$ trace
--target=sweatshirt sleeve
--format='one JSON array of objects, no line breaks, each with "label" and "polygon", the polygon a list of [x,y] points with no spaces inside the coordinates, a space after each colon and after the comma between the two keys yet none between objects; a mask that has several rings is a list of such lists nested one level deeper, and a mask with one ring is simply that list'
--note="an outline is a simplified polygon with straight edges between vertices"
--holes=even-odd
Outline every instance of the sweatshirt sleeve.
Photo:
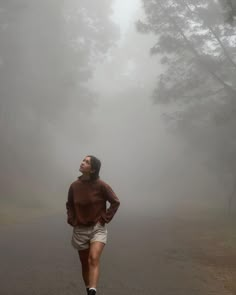
[{"label": "sweatshirt sleeve", "polygon": [[73,199],[73,190],[72,185],[71,185],[68,192],[68,196],[66,204],[67,214],[67,223],[71,225],[72,226],[73,226],[75,217],[75,213]]},{"label": "sweatshirt sleeve", "polygon": [[120,202],[118,198],[114,192],[109,185],[108,185],[104,183],[102,187],[102,191],[105,198],[110,204],[109,208],[105,211],[107,212],[101,216],[105,223],[109,223],[112,219],[118,209],[120,205]]}]

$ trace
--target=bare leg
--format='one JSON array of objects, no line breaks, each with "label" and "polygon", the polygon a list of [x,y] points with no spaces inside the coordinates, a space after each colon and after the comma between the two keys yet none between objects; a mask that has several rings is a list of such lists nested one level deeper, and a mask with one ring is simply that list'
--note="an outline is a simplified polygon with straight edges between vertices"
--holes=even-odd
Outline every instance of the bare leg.
[{"label": "bare leg", "polygon": [[89,254],[89,249],[85,249],[85,250],[78,251],[81,263],[82,269],[82,274],[85,285],[87,288],[89,285],[89,266],[88,262],[89,258],[88,260]]},{"label": "bare leg", "polygon": [[89,268],[89,286],[92,287],[96,288],[97,286],[99,275],[99,263],[100,257],[104,248],[105,244],[100,242],[92,242],[90,245],[88,260]]}]

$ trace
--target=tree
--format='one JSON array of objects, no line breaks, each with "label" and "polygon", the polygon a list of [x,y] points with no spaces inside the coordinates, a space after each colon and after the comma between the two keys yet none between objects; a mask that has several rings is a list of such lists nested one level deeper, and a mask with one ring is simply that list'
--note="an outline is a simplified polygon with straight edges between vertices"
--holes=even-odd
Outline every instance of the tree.
[{"label": "tree", "polygon": [[[229,23],[224,22],[222,7],[218,2],[205,0],[155,1],[143,0],[146,17],[145,22],[137,21],[137,27],[140,32],[153,32],[157,37],[157,42],[151,49],[151,54],[159,54],[163,65],[165,69],[158,79],[156,88],[153,93],[153,98],[156,103],[164,103],[176,111],[166,115],[175,125],[175,130],[184,136],[195,149],[200,150],[207,160],[208,167],[214,168],[214,172],[219,174],[223,180],[230,173],[233,188],[236,177],[236,163],[232,160],[236,155],[234,151],[235,143],[235,134],[233,130],[236,126],[235,116],[236,104],[235,98],[236,94],[236,53],[234,49],[236,44],[235,34],[236,28]],[[222,132],[228,132],[229,136],[225,136]],[[223,165],[224,169],[219,168]]]},{"label": "tree", "polygon": [[55,155],[56,139],[61,136],[61,141],[69,141],[75,137],[78,142],[84,139],[85,133],[82,129],[88,124],[83,122],[82,112],[89,116],[89,112],[95,106],[94,95],[88,88],[86,83],[91,77],[97,61],[102,59],[117,38],[119,33],[109,18],[111,11],[111,3],[106,0],[99,1],[99,5],[90,0],[69,1],[47,0],[42,1],[30,0],[10,0],[1,2],[0,7],[1,22],[0,29],[0,125],[2,139],[1,150],[1,197],[7,199],[26,195],[28,203],[30,191],[38,197],[46,196],[56,190],[52,182],[56,170],[61,178],[64,172],[59,169]]},{"label": "tree", "polygon": [[236,1],[234,0],[219,0],[219,2],[221,5],[222,11],[224,18],[225,21],[231,24],[233,24],[235,20],[236,14]]}]

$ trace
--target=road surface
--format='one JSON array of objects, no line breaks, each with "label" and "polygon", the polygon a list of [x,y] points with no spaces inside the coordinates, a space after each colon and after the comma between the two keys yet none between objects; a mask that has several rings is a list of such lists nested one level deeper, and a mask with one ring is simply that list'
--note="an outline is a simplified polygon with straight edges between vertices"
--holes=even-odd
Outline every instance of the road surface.
[{"label": "road surface", "polygon": [[[98,295],[126,295],[130,294],[141,295],[151,294],[156,295],[233,295],[225,289],[223,283],[217,280],[202,266],[192,259],[189,244],[178,236],[178,230],[173,219],[164,216],[155,218],[143,217],[130,218],[118,216],[108,227],[109,234],[108,243],[104,251],[101,262],[101,273],[98,291]],[[65,216],[58,215],[19,224],[0,226],[0,295],[86,295],[80,272],[80,266],[77,253],[70,245],[71,229],[65,222]]]}]

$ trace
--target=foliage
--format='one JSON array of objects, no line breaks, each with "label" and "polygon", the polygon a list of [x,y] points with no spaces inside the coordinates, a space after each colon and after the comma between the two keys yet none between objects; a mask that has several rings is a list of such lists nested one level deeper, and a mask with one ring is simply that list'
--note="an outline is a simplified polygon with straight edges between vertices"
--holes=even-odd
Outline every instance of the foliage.
[{"label": "foliage", "polygon": [[[190,143],[193,150],[200,152],[206,163],[212,170],[220,176],[221,180],[230,178],[232,188],[236,177],[236,151],[235,147],[236,143],[235,131],[236,123],[235,117],[236,105],[236,53],[235,49],[236,43],[236,28],[229,20],[225,21],[225,7],[229,10],[230,1],[222,1],[220,6],[219,1],[199,0],[182,0],[178,1],[166,0],[142,0],[145,12],[145,21],[137,21],[137,28],[141,33],[153,32],[157,37],[157,41],[151,49],[151,53],[160,55],[161,61],[164,66],[163,71],[158,80],[153,95],[154,102],[169,106],[176,111],[167,113],[165,117],[173,124],[175,132],[182,135]],[[230,5],[231,13],[235,14],[234,8]],[[225,2],[225,6],[221,6]]]}]

